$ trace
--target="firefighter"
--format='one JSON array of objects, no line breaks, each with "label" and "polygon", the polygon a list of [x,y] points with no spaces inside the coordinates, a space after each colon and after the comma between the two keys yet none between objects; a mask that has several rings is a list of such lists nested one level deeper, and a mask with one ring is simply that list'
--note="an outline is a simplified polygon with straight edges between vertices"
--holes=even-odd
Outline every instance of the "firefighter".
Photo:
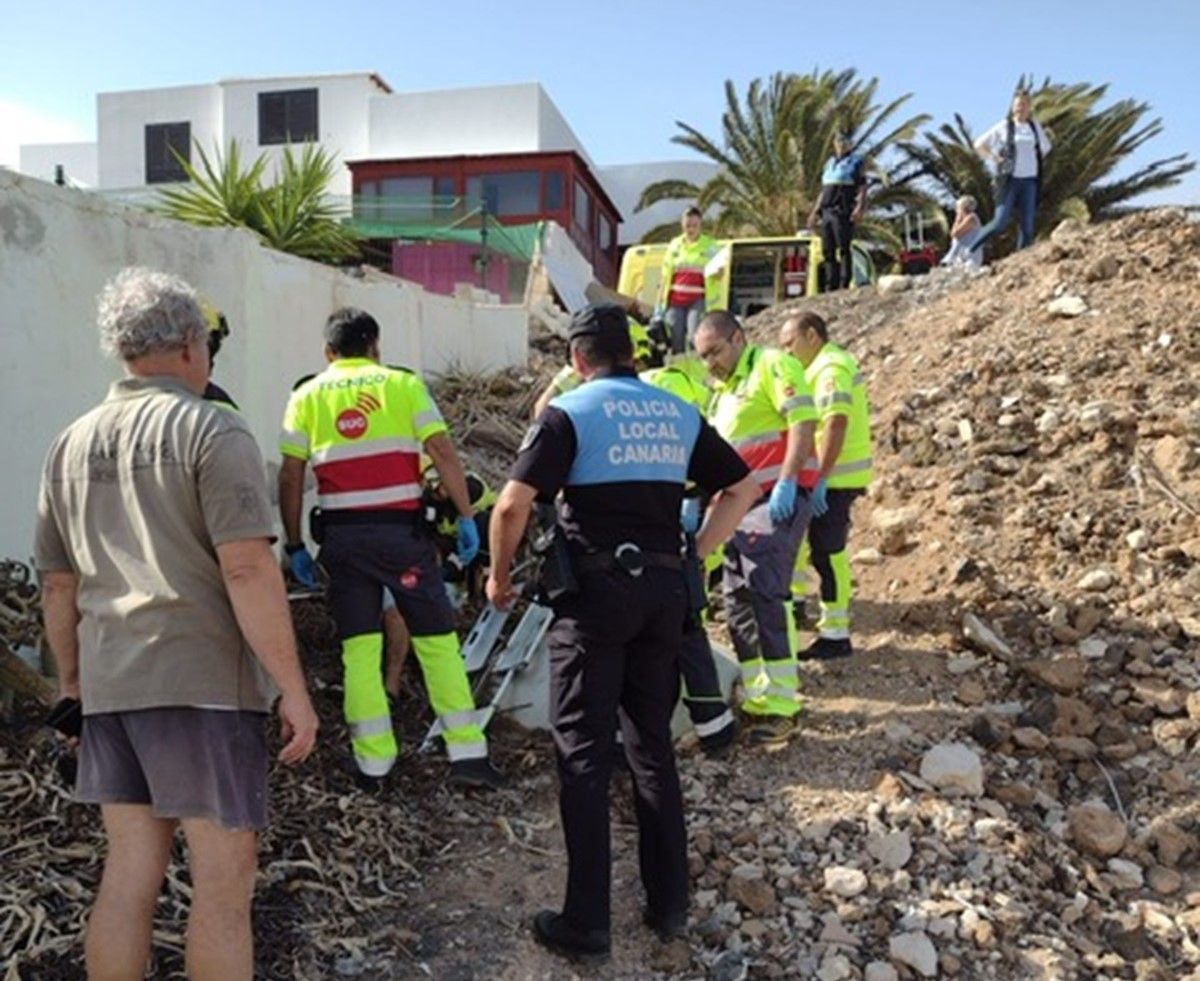
[{"label": "firefighter", "polygon": [[741,708],[750,721],[748,736],[754,742],[786,740],[793,730],[799,709],[793,621],[789,605],[792,572],[812,507],[821,507],[824,491],[813,454],[816,413],[802,364],[785,351],[765,349],[749,344],[737,319],[725,310],[706,314],[696,333],[696,350],[717,382],[709,418],[718,432],[738,450],[758,481],[759,499],[726,545],[723,576],[728,628],[741,665],[745,697]]},{"label": "firefighter", "polygon": [[314,561],[301,536],[300,517],[305,467],[311,460],[316,478],[323,531],[321,562],[330,577],[329,598],[343,649],[345,714],[362,786],[375,791],[395,763],[398,749],[381,676],[382,637],[380,627],[383,588],[390,590],[409,629],[433,708],[442,725],[452,784],[499,787],[504,779],[491,765],[466,676],[433,541],[419,532],[421,491],[419,460],[422,449],[432,458],[457,509],[458,555],[467,564],[479,550],[479,539],[461,465],[440,413],[418,375],[379,364],[379,325],[367,312],[345,307],[330,315],[324,330],[327,369],[293,391],[285,413],[280,447],[283,458],[279,479],[279,494],[289,562],[301,581],[314,579]]},{"label": "firefighter", "polygon": [[780,330],[780,344],[803,364],[813,392],[819,421],[816,436],[820,474],[828,486],[824,509],[815,508],[808,532],[808,549],[802,549],[793,584],[793,599],[801,607],[806,600],[808,555],[820,578],[821,613],[815,642],[798,656],[802,659],[829,659],[849,656],[853,652],[850,637],[851,570],[846,548],[853,502],[866,491],[873,478],[872,443],[867,392],[860,368],[853,356],[829,340],[827,324],[818,314],[807,312],[787,320]]},{"label": "firefighter", "polygon": [[633,778],[640,843],[641,878],[647,893],[643,921],[663,937],[679,936],[687,923],[688,868],[682,799],[670,733],[670,718],[679,693],[679,653],[686,606],[681,562],[679,513],[685,484],[690,478],[711,494],[723,490],[697,537],[703,555],[735,527],[757,492],[744,464],[689,404],[636,378],[628,333],[620,307],[599,304],[575,313],[570,328],[572,362],[587,384],[556,399],[529,430],[494,511],[490,531],[493,564],[487,587],[489,599],[503,609],[516,598],[510,570],[536,498],[547,502],[563,491],[556,532],[565,538],[576,585],[553,601],[555,620],[549,634],[551,666],[551,717],[560,777],[560,806],[568,855],[567,889],[562,913],[544,909],[534,918],[535,939],[552,950],[568,956],[601,959],[610,953],[611,883],[609,793],[615,728],[620,722]]},{"label": "firefighter", "polygon": [[705,311],[714,307],[717,301],[715,294],[718,284],[705,276],[705,268],[718,252],[719,247],[714,239],[702,233],[702,214],[699,208],[693,206],[686,209],[681,218],[682,233],[669,242],[663,260],[655,316],[663,318],[667,326],[672,354],[681,354],[690,347],[698,324]]},{"label": "firefighter", "polygon": [[442,573],[448,587],[463,587],[469,597],[475,596],[479,577],[487,568],[491,557],[487,549],[488,525],[497,494],[478,473],[471,471],[465,473],[466,486],[481,544],[480,551],[469,564],[462,564],[457,553],[457,511],[446,486],[435,467],[431,463],[423,470],[424,500],[427,522],[432,525],[443,560]]},{"label": "firefighter", "polygon": [[223,388],[212,381],[211,373],[215,368],[215,359],[221,348],[224,339],[229,336],[230,330],[227,320],[223,313],[210,302],[201,297],[200,308],[208,328],[207,341],[210,364],[210,377],[202,397],[224,408],[239,412],[239,407],[230,395]]},{"label": "firefighter", "polygon": [[860,222],[864,212],[867,192],[865,161],[853,151],[853,136],[847,132],[840,132],[834,136],[834,153],[825,164],[820,195],[808,219],[809,228],[820,228],[824,265],[824,290],[831,291],[849,287],[853,281],[853,257],[851,245],[854,233],[854,226]]}]

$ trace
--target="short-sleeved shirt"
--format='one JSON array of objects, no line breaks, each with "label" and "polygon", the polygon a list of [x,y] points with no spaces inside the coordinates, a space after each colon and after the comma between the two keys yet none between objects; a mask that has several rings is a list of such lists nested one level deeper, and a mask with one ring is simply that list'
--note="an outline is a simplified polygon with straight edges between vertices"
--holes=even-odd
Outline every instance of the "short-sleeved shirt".
[{"label": "short-sleeved shirt", "polygon": [[[569,542],[584,550],[608,549],[629,541],[648,551],[677,552],[680,541],[679,511],[686,479],[712,494],[741,480],[749,471],[736,452],[682,399],[638,381],[632,370],[617,369],[583,385],[577,392],[597,399],[597,407],[566,407],[552,402],[528,432],[509,476],[536,489],[541,500],[550,501],[563,489],[564,504],[559,517]],[[612,446],[602,447],[600,459],[617,459],[609,478],[574,484],[572,473],[590,430],[581,434],[571,416],[582,419],[589,410],[606,415],[606,402],[612,401],[613,417],[632,435],[621,446],[622,432],[618,427]],[[630,444],[645,444],[646,460],[670,459],[676,450],[666,442],[683,432],[685,424],[694,427],[696,435],[678,472],[679,479],[657,480],[652,472],[621,480],[621,468],[629,457]],[[607,397],[608,379],[629,389]],[[661,433],[665,452],[656,458],[654,451]],[[627,423],[620,422],[619,412],[630,410]],[[614,446],[621,452],[612,456]]]},{"label": "short-sleeved shirt", "polygon": [[849,214],[854,210],[860,188],[866,183],[866,170],[864,160],[855,154],[849,154],[843,157],[831,156],[827,161],[823,170],[820,208],[825,211]]},{"label": "short-sleeved shirt", "polygon": [[128,378],[113,385],[105,401],[67,428],[52,444],[43,469],[35,547],[36,563],[41,572],[73,572],[78,578],[80,670],[84,714],[179,706],[266,711],[273,696],[272,686],[239,630],[223,580],[215,546],[238,540],[274,537],[274,527],[263,459],[243,418],[193,394],[179,380],[165,377]]},{"label": "short-sleeved shirt", "polygon": [[[1014,121],[1013,129],[1015,152],[1013,173],[1013,178],[1034,178],[1038,176],[1038,149],[1043,156],[1050,151],[1052,145],[1044,128],[1033,120],[1023,123]],[[980,140],[991,152],[998,155],[1002,153],[1007,142],[1008,120],[1002,119],[987,131]]]}]

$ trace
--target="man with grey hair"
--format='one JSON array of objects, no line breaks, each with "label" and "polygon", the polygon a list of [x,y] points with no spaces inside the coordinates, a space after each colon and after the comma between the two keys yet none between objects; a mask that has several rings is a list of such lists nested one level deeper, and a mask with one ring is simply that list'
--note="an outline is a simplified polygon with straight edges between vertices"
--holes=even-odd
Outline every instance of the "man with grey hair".
[{"label": "man with grey hair", "polygon": [[35,551],[42,578],[47,639],[57,662],[62,697],[81,701],[82,719],[77,799],[100,804],[109,849],[84,948],[91,978],[142,978],[150,950],[153,912],[179,824],[187,840],[193,890],[186,949],[187,974],[193,978],[250,979],[253,968],[250,913],[256,862],[256,830],[265,827],[268,756],[264,720],[278,686],[284,763],[300,763],[313,749],[318,724],[300,667],[281,573],[271,548],[273,526],[261,455],[242,417],[201,399],[209,376],[208,328],[191,287],[173,276],[136,267],[122,271],[100,294],[100,346],[123,363],[127,377],[113,384],[105,401],[65,429],[50,447],[42,478]]}]

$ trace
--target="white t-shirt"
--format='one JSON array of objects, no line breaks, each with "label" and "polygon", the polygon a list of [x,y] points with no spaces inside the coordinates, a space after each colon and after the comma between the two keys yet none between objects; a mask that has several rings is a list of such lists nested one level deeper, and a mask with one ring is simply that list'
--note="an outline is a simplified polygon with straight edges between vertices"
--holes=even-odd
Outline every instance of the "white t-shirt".
[{"label": "white t-shirt", "polygon": [[[1032,178],[1038,176],[1034,129],[1035,125],[1037,129],[1036,137],[1043,159],[1052,146],[1043,126],[1033,121],[1023,123],[1014,121],[1015,163],[1012,175],[1015,178]],[[980,142],[996,155],[1001,155],[1007,139],[1007,119],[1002,119],[983,135]]]}]

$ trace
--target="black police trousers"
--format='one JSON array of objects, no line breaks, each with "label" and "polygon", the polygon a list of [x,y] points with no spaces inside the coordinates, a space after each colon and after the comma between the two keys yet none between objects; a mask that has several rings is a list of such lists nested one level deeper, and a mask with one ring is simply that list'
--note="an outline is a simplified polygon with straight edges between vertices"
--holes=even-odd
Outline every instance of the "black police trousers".
[{"label": "black police trousers", "polygon": [[687,904],[688,874],[682,800],[669,723],[679,695],[681,641],[687,601],[681,572],[649,566],[636,578],[619,569],[580,574],[578,592],[555,602],[556,619],[548,635],[551,664],[551,721],[560,778],[560,809],[568,855],[569,869],[563,915],[570,924],[584,930],[609,930],[611,914],[611,859],[609,787],[616,731],[619,724],[633,780],[639,837],[640,870],[648,908],[657,918],[685,912]]},{"label": "black police trousers", "polygon": [[851,245],[854,231],[854,227],[849,214],[839,211],[823,210],[820,216],[820,224],[824,262],[824,287],[827,292],[850,287],[853,280],[853,255]]}]

